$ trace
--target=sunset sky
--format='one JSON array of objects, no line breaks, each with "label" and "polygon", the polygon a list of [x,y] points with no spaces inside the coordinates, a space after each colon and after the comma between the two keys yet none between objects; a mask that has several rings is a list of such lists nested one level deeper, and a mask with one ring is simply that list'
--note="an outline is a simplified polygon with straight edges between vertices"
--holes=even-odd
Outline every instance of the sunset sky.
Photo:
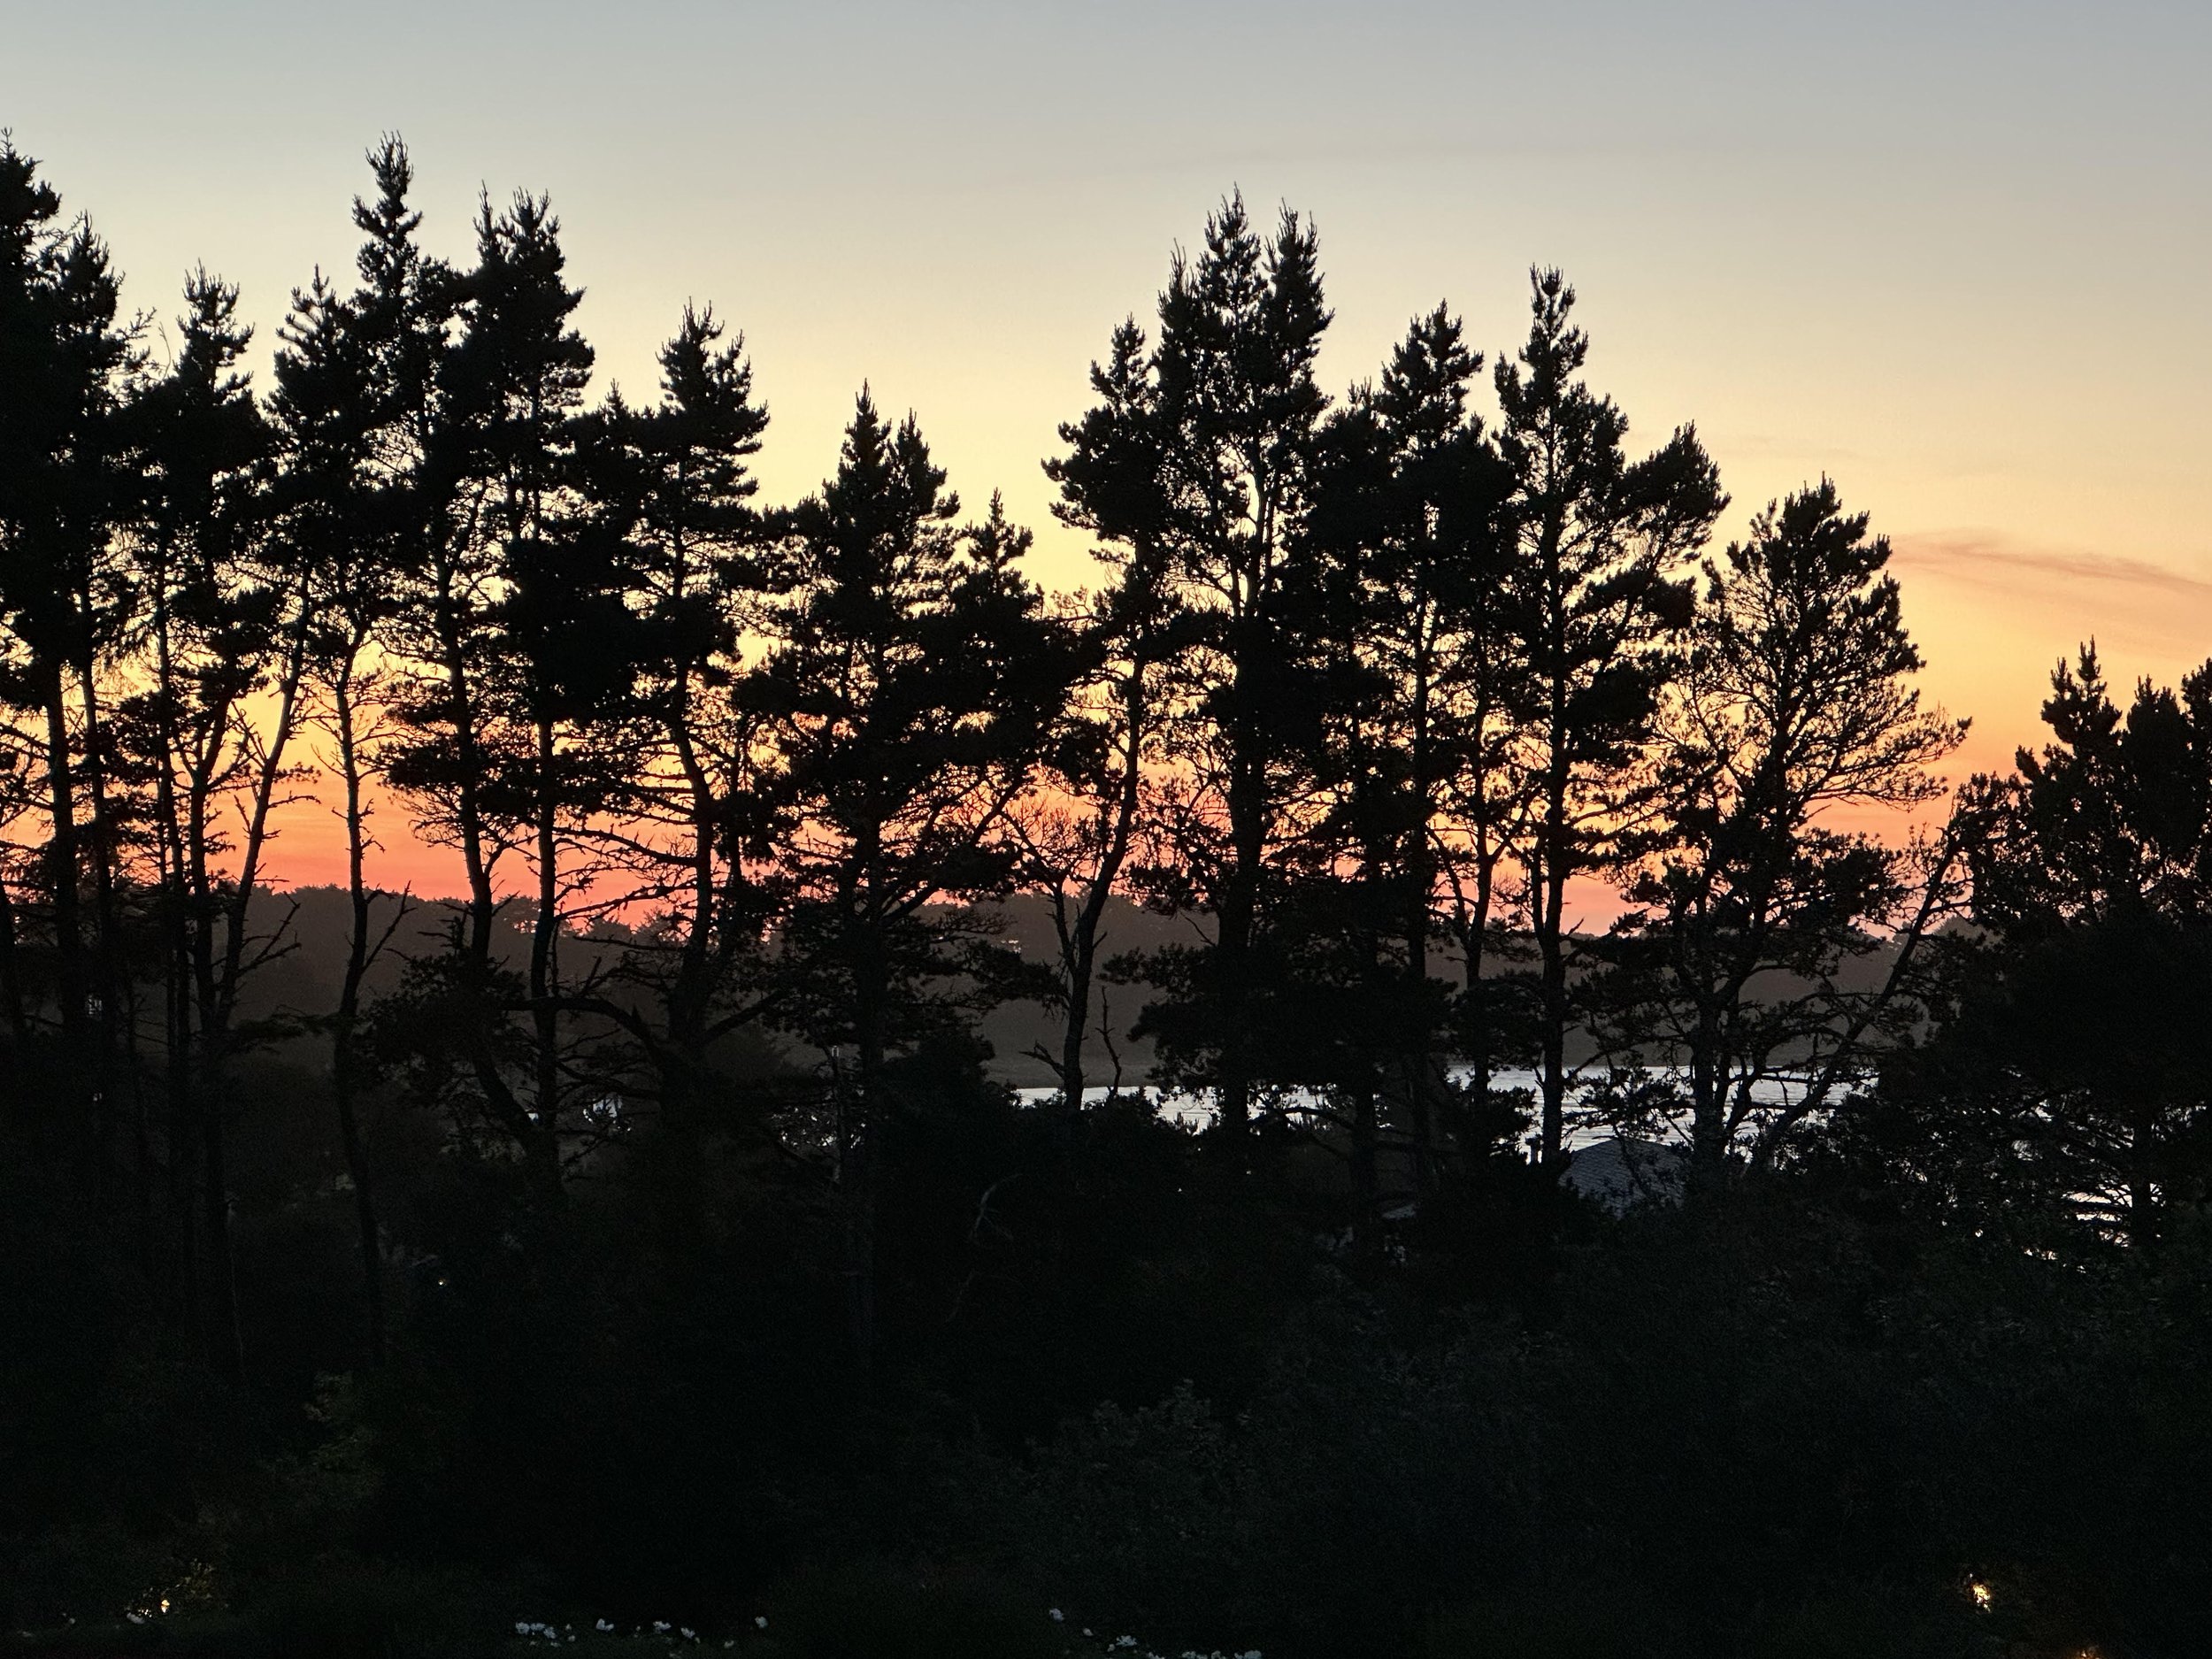
[{"label": "sunset sky", "polygon": [[1082,543],[1052,526],[1039,462],[1086,401],[1085,368],[1123,314],[1148,313],[1169,255],[1229,188],[1315,215],[1336,318],[1324,373],[1333,389],[1372,371],[1412,313],[1446,297],[1493,353],[1521,335],[1528,265],[1560,264],[1581,292],[1596,386],[1615,395],[1647,441],[1694,418],[1724,469],[1736,531],[1756,503],[1825,472],[1893,539],[1932,694],[1978,723],[1968,763],[1994,765],[2027,739],[2052,660],[2093,633],[2116,677],[2171,676],[2212,652],[2212,5],[1932,4],[387,4],[380,7],[0,2],[0,122],[111,242],[133,304],[167,315],[194,260],[242,283],[265,349],[288,292],[318,265],[349,276],[363,147],[394,129],[413,148],[431,246],[460,257],[479,186],[551,192],[603,378],[649,395],[654,351],[688,297],[743,328],[774,423],[760,468],[770,499],[795,497],[824,474],[862,379],[890,406],[913,407],[958,488],[979,509],[994,486],[1040,534],[1041,580],[1083,580]]}]

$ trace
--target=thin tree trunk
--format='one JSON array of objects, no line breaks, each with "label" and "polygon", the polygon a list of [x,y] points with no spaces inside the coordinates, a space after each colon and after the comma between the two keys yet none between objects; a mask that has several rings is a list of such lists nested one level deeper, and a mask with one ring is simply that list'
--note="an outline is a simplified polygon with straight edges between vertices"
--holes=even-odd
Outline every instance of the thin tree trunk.
[{"label": "thin tree trunk", "polygon": [[[461,956],[464,987],[477,1004],[477,1017],[488,1022],[505,1017],[492,999],[490,961],[498,903],[492,885],[486,818],[481,799],[483,769],[475,697],[454,595],[448,590],[437,601],[435,623],[452,722],[458,776],[453,809],[467,883]],[[534,1126],[501,1071],[489,1041],[478,1041],[471,1056],[472,1071],[490,1110],[526,1153],[543,1157]],[[451,572],[442,578],[449,589]]]},{"label": "thin tree trunk", "polygon": [[1229,799],[1232,864],[1218,916],[1217,989],[1222,1023],[1218,1126],[1225,1138],[1233,1161],[1242,1161],[1250,1120],[1253,1077],[1248,1029],[1256,890],[1264,853],[1264,783],[1244,693],[1240,687],[1233,695],[1238,726],[1233,732]]},{"label": "thin tree trunk", "polygon": [[355,1046],[361,995],[370,957],[371,898],[365,879],[366,839],[359,739],[354,714],[357,653],[350,653],[340,668],[334,687],[341,769],[345,792],[349,921],[347,959],[332,1031],[332,1079],[343,1151],[353,1191],[363,1280],[368,1355],[372,1364],[380,1363],[387,1351],[380,1233],[373,1194],[373,1177],[358,1124]]},{"label": "thin tree trunk", "polygon": [[[0,876],[0,1011],[4,1011],[13,1052],[19,1059],[30,1039],[27,1015],[21,992],[17,959],[17,926],[14,906],[4,876]],[[8,1110],[14,1110],[12,1100]]]},{"label": "thin tree trunk", "polygon": [[[1402,933],[1404,990],[1410,1007],[1422,1006],[1430,993],[1428,952],[1437,900],[1437,872],[1430,834],[1438,815],[1437,781],[1432,775],[1432,634],[1425,567],[1417,570],[1411,610],[1414,633],[1413,672],[1407,733],[1409,784],[1417,810],[1401,833],[1403,850]],[[1405,1056],[1407,1099],[1412,1119],[1417,1188],[1424,1197],[1433,1194],[1440,1182],[1440,1110],[1447,1090],[1446,1056],[1438,1051],[1433,1031],[1425,1026],[1423,1036],[1410,1046]]]},{"label": "thin tree trunk", "polygon": [[1565,655],[1564,620],[1557,604],[1556,548],[1547,548],[1555,598],[1551,622],[1553,667],[1551,677],[1544,820],[1539,830],[1537,868],[1532,874],[1535,899],[1533,921],[1540,963],[1541,1050],[1540,1157],[1546,1167],[1557,1166],[1562,1157],[1566,1086],[1564,1054],[1568,1014],[1567,977],[1563,929],[1564,895],[1570,864],[1568,848],[1571,837],[1566,799],[1572,764],[1567,720],[1567,685],[1560,663]]},{"label": "thin tree trunk", "polygon": [[1103,918],[1132,844],[1141,799],[1141,763],[1145,718],[1144,664],[1141,658],[1132,664],[1123,685],[1122,716],[1125,735],[1121,780],[1115,804],[1112,827],[1077,917],[1067,955],[1068,1001],[1063,1037],[1061,1076],[1064,1105],[1071,1119],[1081,1110],[1086,1087],[1084,1048],[1089,1027],[1093,984]]},{"label": "thin tree trunk", "polygon": [[243,1347],[238,1316],[227,1176],[225,1102],[219,1082],[227,1067],[226,1034],[218,1017],[220,1005],[212,920],[210,911],[211,874],[207,864],[206,782],[196,778],[187,810],[190,838],[188,848],[195,916],[191,934],[193,972],[196,988],[196,1063],[188,1087],[199,1138],[200,1206],[205,1256],[202,1282],[207,1315],[205,1339],[210,1359],[219,1376],[236,1383],[243,1375]]},{"label": "thin tree trunk", "polygon": [[715,791],[692,736],[690,677],[680,672],[666,731],[686,781],[691,840],[690,917],[668,999],[667,1022],[672,1063],[662,1070],[664,1129],[681,1140],[678,1156],[687,1164],[695,1164],[687,1150],[704,1128],[700,1120],[714,963],[720,958],[718,921],[721,918],[715,870],[717,820]]},{"label": "thin tree trunk", "polygon": [[872,1371],[877,1337],[877,1292],[876,1224],[879,1187],[879,1154],[881,1077],[886,1058],[882,947],[875,909],[878,889],[872,879],[862,902],[867,907],[860,924],[856,968],[855,1033],[856,1055],[854,1095],[856,1110],[846,1133],[841,1186],[844,1188],[849,1336],[856,1371],[864,1377]]},{"label": "thin tree trunk", "polygon": [[106,743],[97,684],[92,663],[88,657],[79,664],[80,692],[85,717],[86,765],[84,774],[90,812],[87,846],[92,863],[96,949],[93,958],[93,993],[99,1000],[101,1047],[98,1065],[98,1084],[103,1103],[102,1121],[105,1123],[112,1105],[110,1069],[116,1050],[119,1009],[118,962],[121,936],[116,905],[114,864],[117,840],[105,788]]},{"label": "thin tree trunk", "polygon": [[1563,1139],[1563,1110],[1566,1089],[1564,1052],[1568,1015],[1566,969],[1563,935],[1563,877],[1547,877],[1537,932],[1540,963],[1540,987],[1542,1018],[1541,1053],[1541,1119],[1540,1128],[1540,1158],[1548,1167],[1561,1160]]},{"label": "thin tree trunk", "polygon": [[[303,589],[277,681],[278,702],[274,719],[255,764],[237,873],[226,902],[210,860],[209,816],[215,780],[226,772],[226,733],[238,735],[240,762],[250,753],[233,706],[227,703],[212,710],[206,749],[194,781],[188,818],[201,1001],[200,1032],[204,1201],[211,1257],[213,1325],[210,1340],[221,1371],[233,1380],[243,1380],[245,1359],[242,1327],[238,1310],[227,1187],[224,1088],[234,1018],[246,971],[245,949],[271,816],[283,778],[283,762],[297,718],[298,698],[306,661],[309,600]],[[213,933],[219,913],[225,927],[220,956],[215,952]]]},{"label": "thin tree trunk", "polygon": [[1064,1114],[1071,1123],[1082,1111],[1087,1086],[1084,1050],[1087,1033],[1096,942],[1095,927],[1085,928],[1083,914],[1079,912],[1068,960],[1068,1002],[1062,1038],[1062,1056],[1059,1068]]},{"label": "thin tree trunk", "polygon": [[223,1116],[219,1101],[209,1099],[201,1112],[204,1218],[209,1248],[210,1354],[218,1373],[231,1383],[242,1382],[244,1375],[244,1347],[238,1305],[227,1190]]},{"label": "thin tree trunk", "polygon": [[188,1324],[204,1345],[207,1318],[198,1284],[198,1203],[195,1197],[196,1160],[200,1135],[193,1087],[194,1019],[192,931],[195,911],[185,854],[185,829],[177,803],[177,769],[186,764],[177,725],[178,693],[170,618],[169,547],[165,538],[158,545],[151,582],[158,742],[154,807],[161,883],[157,926],[162,940],[165,1096],[169,1159],[169,1200],[177,1237],[177,1297]]},{"label": "thin tree trunk", "polygon": [[221,741],[226,712],[218,710],[198,739],[188,765],[181,847],[188,913],[186,927],[194,1038],[187,1051],[193,1057],[183,1091],[199,1157],[198,1194],[184,1206],[200,1210],[203,1255],[200,1271],[204,1344],[211,1363],[220,1377],[235,1383],[242,1375],[242,1340],[237,1313],[227,1174],[223,1091],[219,1083],[227,1064],[215,934],[214,872],[210,864],[210,813]]},{"label": "thin tree trunk", "polygon": [[459,834],[467,887],[466,958],[479,977],[479,987],[488,965],[492,928],[496,911],[485,845],[485,827],[479,798],[481,763],[479,749],[474,695],[451,595],[440,597],[438,625],[459,773],[455,808],[456,827]]},{"label": "thin tree trunk", "polygon": [[536,841],[538,876],[538,907],[533,931],[530,981],[535,1041],[535,1090],[538,1144],[533,1149],[543,1197],[550,1205],[559,1202],[562,1182],[559,1146],[560,1110],[557,949],[559,911],[555,728],[550,718],[541,715],[536,723],[538,786]]},{"label": "thin tree trunk", "polygon": [[79,905],[80,856],[63,666],[57,663],[50,670],[46,691],[48,787],[50,829],[49,849],[59,1019],[68,1065],[73,1070],[81,1061],[81,1050],[87,1006],[82,942]]}]

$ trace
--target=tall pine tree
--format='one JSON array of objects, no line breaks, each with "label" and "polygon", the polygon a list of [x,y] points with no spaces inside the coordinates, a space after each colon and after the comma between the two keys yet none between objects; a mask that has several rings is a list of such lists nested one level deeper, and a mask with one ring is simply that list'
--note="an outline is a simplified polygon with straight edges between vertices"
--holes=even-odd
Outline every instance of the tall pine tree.
[{"label": "tall pine tree", "polygon": [[[1220,1129],[1231,1147],[1240,1145],[1266,1066],[1262,1025],[1266,911],[1276,884],[1271,870],[1299,837],[1308,742],[1299,734],[1316,717],[1315,685],[1305,668],[1306,637],[1292,611],[1298,529],[1309,511],[1325,399],[1314,377],[1314,361],[1328,322],[1312,228],[1287,210],[1271,239],[1254,229],[1241,199],[1232,197],[1207,223],[1203,250],[1194,258],[1177,254],[1158,309],[1159,335],[1135,385],[1136,365],[1120,343],[1101,411],[1076,426],[1078,450],[1059,473],[1064,502],[1104,540],[1158,563],[1162,583],[1203,623],[1202,637],[1178,657],[1182,687],[1168,743],[1171,763],[1185,786],[1164,817],[1176,862],[1155,897],[1209,910],[1215,935],[1206,949],[1171,953],[1154,964],[1165,993],[1145,1017],[1171,1059],[1217,1090]],[[1089,475],[1079,463],[1118,426],[1127,433],[1110,441],[1149,459],[1109,478]]]},{"label": "tall pine tree", "polygon": [[1515,739],[1528,800],[1527,826],[1515,850],[1523,884],[1523,915],[1539,957],[1540,1158],[1549,1165],[1562,1157],[1575,938],[1567,907],[1571,882],[1605,872],[1616,861],[1618,833],[1650,804],[1634,788],[1659,702],[1693,599],[1682,565],[1702,544],[1725,503],[1714,466],[1689,426],[1640,461],[1626,453],[1627,418],[1580,379],[1589,340],[1570,319],[1576,296],[1556,270],[1532,273],[1532,328],[1516,359],[1497,365],[1494,380],[1502,414],[1496,442],[1512,476],[1516,547],[1503,582],[1503,645],[1527,664],[1532,715]]},{"label": "tall pine tree", "polygon": [[845,1222],[849,1334],[856,1363],[870,1363],[877,1332],[875,1219],[882,1179],[880,1145],[896,1114],[926,1110],[926,1102],[901,1094],[893,1062],[943,1027],[964,985],[990,969],[988,929],[969,905],[1006,892],[1016,865],[1004,817],[1025,787],[1071,672],[1071,650],[1018,565],[1031,538],[1003,519],[995,498],[985,520],[967,526],[913,419],[891,427],[864,392],[846,434],[837,473],[790,514],[782,545],[786,585],[770,611],[771,649],[750,694],[773,712],[792,810],[778,854],[794,891],[781,946],[795,991],[786,1018],[829,1059],[833,1085],[827,1135]]}]

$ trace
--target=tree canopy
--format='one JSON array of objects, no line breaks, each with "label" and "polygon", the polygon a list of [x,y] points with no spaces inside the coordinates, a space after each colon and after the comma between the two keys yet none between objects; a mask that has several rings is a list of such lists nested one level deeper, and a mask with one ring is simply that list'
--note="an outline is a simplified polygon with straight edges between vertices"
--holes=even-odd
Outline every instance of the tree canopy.
[{"label": "tree canopy", "polygon": [[[958,495],[914,413],[859,393],[829,476],[798,502],[764,501],[753,468],[774,430],[741,334],[703,301],[680,307],[645,399],[601,385],[558,217],[542,194],[480,198],[459,264],[426,253],[406,145],[373,147],[353,277],[308,276],[260,363],[236,288],[196,267],[169,329],[127,314],[108,249],[21,150],[0,144],[0,1652],[468,1653],[712,1640],[772,1655],[1056,1654],[1160,1644],[1284,1655],[2191,1654],[2204,1651],[2212,1021],[2212,669],[2116,694],[2091,644],[2055,672],[2044,745],[1952,788],[1965,722],[1929,701],[1889,541],[1830,478],[1806,479],[1719,545],[1729,497],[1694,426],[1647,439],[1600,389],[1566,278],[1534,268],[1521,343],[1492,356],[1448,303],[1424,304],[1372,376],[1324,388],[1330,311],[1314,222],[1224,199],[1145,313],[1115,326],[1043,469],[1095,581],[1048,593],[999,494]],[[340,826],[342,881],[289,884],[281,835],[310,801]],[[456,891],[412,893],[389,873],[407,836],[452,849]]]}]

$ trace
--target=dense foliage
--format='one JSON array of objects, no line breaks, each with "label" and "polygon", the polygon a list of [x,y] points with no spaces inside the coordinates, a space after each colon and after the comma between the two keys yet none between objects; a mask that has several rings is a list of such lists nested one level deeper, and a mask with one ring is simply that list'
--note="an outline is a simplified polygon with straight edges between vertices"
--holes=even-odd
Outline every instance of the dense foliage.
[{"label": "dense foliage", "polygon": [[[917,424],[859,396],[833,477],[795,505],[761,503],[749,467],[769,429],[739,337],[687,308],[649,406],[593,392],[556,217],[540,196],[482,206],[465,268],[424,251],[404,147],[373,150],[357,281],[297,291],[260,393],[234,288],[196,272],[171,335],[126,314],[106,249],[18,150],[0,154],[0,1619],[22,1651],[418,1654],[730,1644],[757,1655],[1066,1654],[1119,1641],[1286,1655],[2193,1654],[2207,1647],[2212,1535],[2195,1495],[2212,1470],[2212,670],[2117,703],[2091,649],[2055,676],[2048,745],[1931,817],[1964,725],[1922,703],[1887,543],[1817,480],[1716,549],[1721,480],[1691,428],[1640,454],[1623,411],[1591,387],[1571,287],[1534,272],[1526,341],[1490,371],[1446,306],[1419,316],[1378,376],[1333,399],[1315,373],[1329,319],[1312,226],[1256,227],[1233,197],[1171,266],[1153,328],[1123,323],[1045,470],[1101,565],[1094,591],[1045,594],[999,501],[968,517]],[[311,792],[343,826],[343,885],[287,892],[275,829]],[[409,833],[453,849],[460,890],[429,901],[380,880],[380,847]],[[1161,1111],[1156,1088],[1188,1091],[1204,1126]]]}]

